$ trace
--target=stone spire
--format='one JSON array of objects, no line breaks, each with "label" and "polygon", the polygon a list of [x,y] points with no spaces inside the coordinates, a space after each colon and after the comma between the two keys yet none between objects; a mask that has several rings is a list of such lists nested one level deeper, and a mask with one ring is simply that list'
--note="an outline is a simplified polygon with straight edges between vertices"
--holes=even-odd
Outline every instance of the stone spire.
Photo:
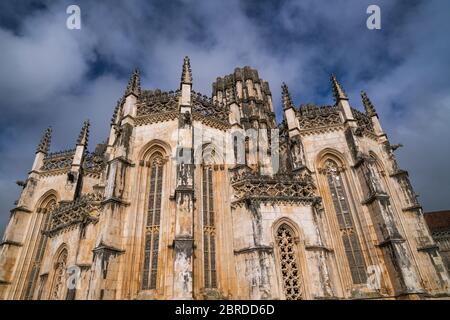
[{"label": "stone spire", "polygon": [[364,107],[367,115],[371,117],[377,115],[375,108],[365,92],[363,91],[361,91],[361,95]]},{"label": "stone spire", "polygon": [[282,93],[283,109],[286,110],[286,109],[293,108],[293,105],[291,97],[289,91],[288,87],[283,81],[282,86]]},{"label": "stone spire", "polygon": [[111,119],[111,125],[117,124],[116,123],[120,115],[122,104],[123,104],[123,100],[121,99],[119,100],[118,100]]},{"label": "stone spire", "polygon": [[85,120],[84,123],[77,140],[77,146],[87,146],[88,142],[89,134],[89,127],[90,125],[89,120]]},{"label": "stone spire", "polygon": [[42,153],[47,154],[49,150],[51,141],[52,128],[50,127],[48,127],[45,131],[38,145],[36,152],[37,153],[41,152]]},{"label": "stone spire", "polygon": [[336,78],[334,74],[332,76],[331,74],[331,79],[333,92],[334,98],[335,96],[336,103],[342,100],[348,100],[348,98],[342,87]]},{"label": "stone spire", "polygon": [[140,73],[138,69],[135,69],[130,79],[125,92],[125,97],[126,97],[132,94],[136,96],[136,97],[140,95],[141,91],[140,80]]},{"label": "stone spire", "polygon": [[184,59],[183,67],[182,71],[181,82],[183,84],[187,84],[192,85],[192,75],[189,57],[187,55]]}]

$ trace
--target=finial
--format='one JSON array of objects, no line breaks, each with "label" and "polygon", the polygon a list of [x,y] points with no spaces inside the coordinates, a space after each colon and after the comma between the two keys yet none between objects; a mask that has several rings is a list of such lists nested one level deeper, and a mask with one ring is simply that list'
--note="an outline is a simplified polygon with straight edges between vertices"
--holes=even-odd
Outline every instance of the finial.
[{"label": "finial", "polygon": [[49,150],[51,141],[52,128],[50,127],[48,127],[45,131],[38,145],[36,152],[37,153],[41,152],[42,153],[47,154]]},{"label": "finial", "polygon": [[364,107],[367,115],[371,117],[377,115],[375,108],[365,92],[363,91],[361,91],[361,95]]},{"label": "finial", "polygon": [[341,100],[348,100],[348,98],[342,87],[336,78],[334,74],[333,75],[332,73],[331,78],[333,93],[334,97],[336,101],[336,103],[340,101]]},{"label": "finial", "polygon": [[89,120],[85,120],[82,128],[80,132],[79,136],[77,140],[77,145],[87,146],[88,142],[89,134],[89,127],[90,125]]},{"label": "finial", "polygon": [[293,108],[293,105],[291,97],[289,91],[288,87],[283,81],[282,86],[282,91],[283,109],[285,110],[291,108]]},{"label": "finial", "polygon": [[126,97],[132,94],[136,96],[139,96],[141,92],[140,79],[140,73],[138,69],[135,69],[130,79],[126,89],[125,96]]},{"label": "finial", "polygon": [[181,83],[186,84],[192,84],[192,76],[190,62],[188,55],[184,59],[183,68],[182,70]]}]

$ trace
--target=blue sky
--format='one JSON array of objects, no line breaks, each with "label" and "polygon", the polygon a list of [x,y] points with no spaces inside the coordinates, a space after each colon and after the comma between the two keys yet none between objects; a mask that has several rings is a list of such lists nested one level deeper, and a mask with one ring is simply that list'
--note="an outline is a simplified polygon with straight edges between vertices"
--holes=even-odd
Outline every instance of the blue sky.
[{"label": "blue sky", "polygon": [[[259,70],[259,75],[270,83],[279,119],[281,110],[280,86],[283,80],[288,84],[296,106],[304,103],[333,104],[328,74],[335,72],[350,97],[351,105],[362,110],[359,91],[367,91],[378,112],[392,143],[402,143],[406,146],[397,152],[401,166],[409,170],[415,188],[426,211],[450,209],[449,167],[450,145],[447,139],[450,135],[450,43],[448,35],[450,30],[450,2],[446,0],[400,1],[367,1],[363,0],[229,1],[60,1],[6,0],[0,2],[0,111],[0,230],[4,228],[20,189],[14,181],[25,179],[33,161],[35,148],[44,129],[50,124],[53,128],[52,151],[73,147],[84,119],[89,118],[92,124],[90,149],[106,138],[115,103],[123,93],[131,71],[137,67],[141,69],[143,88],[178,89],[182,59],[186,55],[190,55],[194,80],[194,89],[210,96],[212,83],[216,77],[231,73],[235,67],[249,65]],[[366,9],[372,3],[381,7],[382,29],[373,31],[366,28]],[[72,3],[81,7],[82,30],[66,29],[66,9]]]}]

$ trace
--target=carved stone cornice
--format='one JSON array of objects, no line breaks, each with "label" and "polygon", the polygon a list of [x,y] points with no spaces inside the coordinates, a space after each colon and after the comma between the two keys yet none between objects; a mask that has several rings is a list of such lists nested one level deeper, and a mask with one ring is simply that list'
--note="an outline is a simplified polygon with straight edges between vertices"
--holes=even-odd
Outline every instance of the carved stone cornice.
[{"label": "carved stone cornice", "polygon": [[161,122],[172,121],[178,119],[179,113],[178,111],[173,111],[171,112],[167,112],[148,115],[137,117],[135,119],[135,125],[138,126],[142,126]]},{"label": "carved stone cornice", "polygon": [[342,125],[334,125],[330,126],[322,127],[310,129],[301,129],[300,131],[300,135],[304,136],[322,134],[331,132],[344,130],[344,126]]},{"label": "carved stone cornice", "polygon": [[208,117],[197,112],[193,112],[193,120],[201,122],[204,125],[218,129],[223,131],[228,130],[231,126],[228,122],[224,122],[211,117]]}]

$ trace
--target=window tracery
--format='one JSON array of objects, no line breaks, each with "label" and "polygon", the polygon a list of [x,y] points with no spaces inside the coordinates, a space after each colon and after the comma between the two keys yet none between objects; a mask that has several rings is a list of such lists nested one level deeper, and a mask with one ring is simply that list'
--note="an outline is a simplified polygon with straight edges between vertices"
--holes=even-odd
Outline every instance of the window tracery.
[{"label": "window tracery", "polygon": [[161,205],[162,199],[162,188],[164,168],[164,160],[161,154],[157,153],[150,161],[150,187],[148,200],[147,219],[146,221],[145,236],[144,259],[142,287],[143,290],[152,289],[156,289],[157,280],[158,258],[160,231]]},{"label": "window tracery", "polygon": [[52,198],[47,201],[44,208],[39,208],[38,211],[43,214],[40,227],[38,236],[36,241],[38,245],[34,254],[34,258],[32,262],[32,266],[31,271],[28,278],[27,285],[25,293],[25,300],[29,300],[33,298],[33,293],[34,293],[37,281],[38,281],[41,264],[44,255],[47,239],[47,237],[43,234],[48,228],[50,223],[51,215],[51,211],[55,208],[56,204],[56,199]]},{"label": "window tracery", "polygon": [[295,241],[294,232],[287,224],[283,224],[276,230],[276,243],[280,260],[281,273],[284,293],[287,300],[298,300],[302,299],[302,283]]},{"label": "window tracery", "polygon": [[50,293],[50,300],[62,300],[63,298],[62,296],[65,291],[64,289],[65,285],[66,271],[68,253],[67,249],[63,249],[58,256],[54,266],[54,271],[53,284],[52,289]]},{"label": "window tracery", "polygon": [[216,263],[215,259],[216,251],[216,243],[215,238],[216,232],[215,223],[214,200],[213,183],[212,179],[213,171],[211,166],[203,166],[203,172],[202,185],[203,191],[202,195],[203,199],[203,237],[204,259],[204,282],[205,288],[217,288]]},{"label": "window tracery", "polygon": [[365,283],[367,279],[365,262],[352,217],[347,196],[346,188],[340,171],[341,171],[337,163],[331,160],[327,160],[325,164],[325,171],[329,188],[331,195],[335,212],[338,220],[338,224],[342,239],[353,282],[355,284],[360,284]]}]

